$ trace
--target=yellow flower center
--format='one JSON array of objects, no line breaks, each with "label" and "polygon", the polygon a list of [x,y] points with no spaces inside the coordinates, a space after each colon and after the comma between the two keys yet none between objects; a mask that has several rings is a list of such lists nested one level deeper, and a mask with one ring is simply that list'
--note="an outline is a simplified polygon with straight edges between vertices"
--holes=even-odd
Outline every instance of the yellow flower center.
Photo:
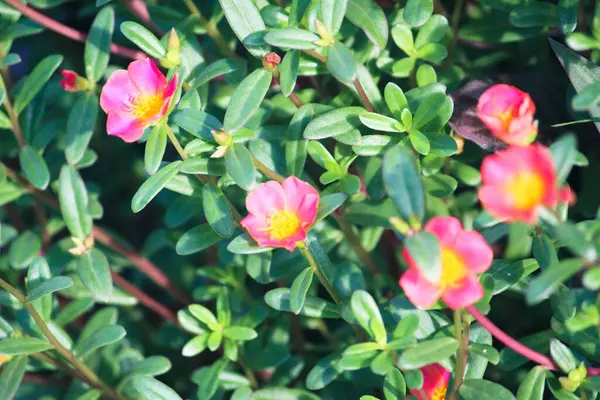
[{"label": "yellow flower center", "polygon": [[133,114],[141,120],[146,120],[155,116],[159,114],[163,105],[163,98],[161,95],[153,94],[142,94],[135,98],[131,105]]},{"label": "yellow flower center", "polygon": [[442,383],[432,391],[430,398],[430,400],[443,400],[446,398],[447,386],[446,384]]},{"label": "yellow flower center", "polygon": [[289,237],[293,235],[297,231],[300,226],[300,221],[295,213],[289,212],[291,211],[281,210],[270,217],[268,222],[269,226],[268,228],[271,239],[281,240]]},{"label": "yellow flower center", "polygon": [[11,360],[13,357],[9,355],[6,355],[0,354],[0,365],[1,365]]},{"label": "yellow flower center", "polygon": [[530,172],[522,172],[515,175],[506,185],[506,189],[512,196],[514,200],[514,207],[518,210],[526,210],[534,208],[541,203],[546,190],[545,184],[542,178],[539,174]]},{"label": "yellow flower center", "polygon": [[464,279],[467,273],[466,270],[465,265],[461,257],[455,252],[447,247],[443,247],[441,252],[442,266],[442,272],[441,283],[445,286],[454,286],[462,280]]},{"label": "yellow flower center", "polygon": [[510,125],[514,117],[513,116],[513,107],[511,106],[506,111],[498,112],[495,113],[496,115],[500,120],[502,124],[505,131],[509,131],[510,129]]}]

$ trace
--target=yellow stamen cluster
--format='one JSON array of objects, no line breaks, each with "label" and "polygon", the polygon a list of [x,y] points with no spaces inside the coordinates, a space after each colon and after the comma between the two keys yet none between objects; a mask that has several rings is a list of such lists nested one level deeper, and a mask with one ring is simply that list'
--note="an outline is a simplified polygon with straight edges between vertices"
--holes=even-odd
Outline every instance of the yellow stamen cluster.
[{"label": "yellow stamen cluster", "polygon": [[430,400],[443,400],[446,398],[447,386],[447,385],[442,383],[437,387],[435,388],[430,397]]},{"label": "yellow stamen cluster", "polygon": [[159,114],[163,105],[163,99],[161,95],[155,94],[142,94],[135,99],[131,106],[133,114],[141,120],[146,120],[155,116]]},{"label": "yellow stamen cluster", "polygon": [[286,210],[282,210],[270,216],[268,223],[269,227],[268,228],[271,239],[281,240],[285,239],[293,235],[297,231],[300,226],[300,221],[295,213]]},{"label": "yellow stamen cluster", "polygon": [[442,274],[441,281],[443,285],[451,287],[457,284],[465,278],[467,273],[464,262],[460,256],[450,248],[443,247],[441,252],[442,266]]},{"label": "yellow stamen cluster", "polygon": [[533,208],[541,203],[546,189],[544,181],[539,174],[530,172],[522,172],[517,174],[511,179],[509,181],[506,188],[514,200],[514,207],[519,210],[527,210]]}]

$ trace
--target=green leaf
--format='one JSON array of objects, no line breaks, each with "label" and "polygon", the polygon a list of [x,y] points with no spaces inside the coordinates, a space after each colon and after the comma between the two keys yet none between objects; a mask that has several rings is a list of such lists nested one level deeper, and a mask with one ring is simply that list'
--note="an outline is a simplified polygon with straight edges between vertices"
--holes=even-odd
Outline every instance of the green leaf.
[{"label": "green leaf", "polygon": [[28,362],[28,358],[25,356],[20,356],[13,359],[4,366],[2,373],[0,376],[0,400],[8,400],[13,399],[20,385],[25,373]]},{"label": "green leaf", "polygon": [[150,134],[146,143],[144,157],[144,162],[145,168],[149,175],[153,175],[158,169],[165,153],[167,142],[167,128],[164,124],[159,124],[154,126]]},{"label": "green leaf", "polygon": [[69,165],[64,165],[61,169],[59,177],[59,201],[61,213],[66,225],[69,230],[71,235],[80,239],[85,239],[92,233],[92,219],[89,213],[88,193],[83,181],[75,168]]},{"label": "green leaf", "polygon": [[491,346],[486,344],[476,343],[471,343],[468,348],[471,353],[477,356],[483,357],[484,358],[496,366],[499,363],[500,357],[498,350]]},{"label": "green leaf", "polygon": [[404,93],[400,87],[394,83],[391,82],[386,85],[384,92],[384,96],[386,104],[396,120],[400,120],[402,112],[404,109],[408,108],[408,102]]},{"label": "green leaf", "polygon": [[309,123],[304,132],[304,138],[314,140],[327,138],[350,133],[362,125],[358,115],[366,113],[365,109],[361,107],[342,107],[326,113],[315,118]]},{"label": "green leaf", "polygon": [[53,321],[57,326],[61,327],[65,326],[90,310],[94,306],[95,302],[93,298],[83,298],[72,301],[62,309],[60,311],[54,318]]},{"label": "green leaf", "polygon": [[559,260],[553,243],[546,234],[542,234],[542,235],[534,237],[532,246],[532,250],[533,254],[541,269],[544,270],[548,269],[554,264],[559,262]]},{"label": "green leaf", "polygon": [[559,0],[558,5],[558,20],[561,30],[565,35],[573,32],[577,25],[577,21],[579,6],[579,2],[576,0]]},{"label": "green leaf", "polygon": [[517,396],[516,395],[517,400],[543,400],[544,396],[545,383],[547,370],[541,366],[536,366],[528,372],[518,389]]},{"label": "green leaf", "polygon": [[200,69],[194,69],[190,74],[186,80],[192,89],[196,88],[203,85],[216,77],[222,76],[237,71],[242,68],[242,64],[230,59],[221,59],[211,63]]},{"label": "green leaf", "polygon": [[420,104],[415,113],[412,123],[412,127],[418,129],[425,125],[437,116],[439,110],[442,106],[446,100],[446,95],[442,93],[436,93],[429,96]]},{"label": "green leaf", "polygon": [[[51,272],[48,264],[45,258],[37,256],[29,267],[27,271],[26,287],[29,296],[31,297],[33,292],[37,291],[40,286],[41,286],[51,278]],[[45,297],[47,298],[36,300],[29,300],[34,308],[40,315],[44,321],[50,321],[52,316],[53,306],[53,300],[52,296]]]},{"label": "green leaf", "polygon": [[273,250],[273,248],[263,247],[260,246],[246,233],[238,236],[231,241],[227,247],[227,250],[235,254],[254,254],[266,252]]},{"label": "green leaf", "polygon": [[255,330],[250,328],[239,326],[232,326],[225,329],[223,333],[226,338],[237,341],[248,341],[252,340],[258,336]]},{"label": "green leaf", "polygon": [[[404,24],[399,24],[393,26],[391,30],[391,35],[394,42],[403,52],[410,56],[414,56],[416,53],[414,46],[414,39],[412,31],[410,27]],[[410,68],[412,71],[412,66],[414,66],[414,59],[410,58],[404,58],[403,60],[411,60],[413,64]]]},{"label": "green leaf", "polygon": [[307,267],[295,278],[290,289],[290,308],[293,313],[298,314],[304,305],[305,299],[313,279],[314,272],[311,267]]},{"label": "green leaf", "polygon": [[99,107],[97,95],[93,93],[83,93],[77,100],[70,112],[67,124],[67,128],[65,150],[65,156],[68,162],[73,165],[77,164],[82,158],[89,144],[96,122]]},{"label": "green leaf", "polygon": [[8,254],[8,261],[11,266],[16,269],[23,269],[29,266],[35,259],[41,248],[41,241],[39,235],[31,231],[25,231],[16,239],[15,239],[10,248]]},{"label": "green leaf", "polygon": [[416,369],[424,366],[430,364],[446,360],[456,352],[459,345],[455,338],[446,337],[419,342],[416,346],[405,350],[399,357],[397,365],[402,369]]},{"label": "green leaf", "polygon": [[154,175],[150,177],[143,183],[135,194],[132,199],[131,206],[132,211],[136,213],[144,209],[147,205],[166,185],[169,181],[177,175],[179,166],[181,164],[180,160],[169,164],[162,168]]},{"label": "green leaf", "polygon": [[[264,31],[266,27],[262,18],[255,4],[250,0],[219,0],[221,7],[231,28],[242,43],[251,34],[257,32]],[[248,46],[244,44],[247,49],[254,57],[261,58],[271,50],[268,45],[254,46]]]},{"label": "green leaf", "polygon": [[[310,317],[317,318],[339,318],[339,314],[336,305],[316,297],[307,296],[300,314]],[[286,288],[279,288],[268,291],[264,298],[266,303],[275,310],[282,311],[291,312],[290,294],[290,290]]]},{"label": "green leaf", "polygon": [[126,37],[143,51],[153,58],[160,59],[166,55],[166,51],[157,37],[150,31],[138,23],[130,21],[125,21],[120,26],[120,30]]},{"label": "green leaf", "polygon": [[321,197],[319,201],[319,205],[315,222],[317,222],[323,219],[332,213],[344,203],[348,197],[348,195],[344,193],[335,193]]},{"label": "green leaf", "polygon": [[208,340],[209,334],[202,334],[193,338],[186,343],[182,349],[182,355],[185,357],[193,357],[203,352],[207,348],[208,344]]},{"label": "green leaf", "polygon": [[45,190],[49,184],[50,178],[50,174],[45,161],[38,151],[26,144],[19,152],[19,163],[25,175],[31,184],[38,189]]},{"label": "green leaf", "polygon": [[557,339],[553,338],[550,341],[550,353],[552,358],[564,373],[567,374],[573,370],[577,367],[578,362],[569,348],[564,344]]},{"label": "green leaf", "polygon": [[419,153],[423,155],[428,155],[430,151],[431,146],[429,141],[427,137],[423,133],[416,129],[411,129],[409,132],[409,139],[414,149]]},{"label": "green leaf", "polygon": [[180,396],[175,391],[156,379],[142,375],[138,375],[132,378],[132,383],[135,388],[145,400],[182,400]]},{"label": "green leaf", "polygon": [[385,327],[377,304],[371,295],[367,292],[363,290],[358,290],[352,294],[351,301],[351,308],[354,316],[361,326],[380,344],[385,344],[387,340]]},{"label": "green leaf", "polygon": [[215,232],[209,224],[204,224],[195,227],[189,230],[182,235],[177,242],[176,249],[177,254],[182,255],[187,255],[199,252],[219,242],[223,238]]},{"label": "green leaf", "polygon": [[28,302],[34,301],[42,297],[52,293],[69,287],[74,284],[72,279],[67,277],[53,277],[43,282],[38,286],[35,287],[35,289],[28,291]]},{"label": "green leaf", "polygon": [[418,27],[424,24],[428,21],[431,16],[433,12],[433,0],[408,0],[404,9],[403,13],[403,17],[404,21],[413,27]]},{"label": "green leaf", "polygon": [[319,47],[314,43],[320,39],[320,37],[312,32],[303,29],[295,28],[283,28],[279,29],[273,29],[268,31],[264,38],[265,42],[271,45],[282,48],[303,50],[308,49],[313,49]]},{"label": "green leaf", "polygon": [[222,176],[226,174],[226,169],[225,160],[221,158],[206,158],[206,156],[199,156],[190,158],[182,162],[179,169],[181,173],[192,174],[197,174],[218,176]]},{"label": "green leaf", "polygon": [[385,400],[404,400],[406,393],[406,384],[403,376],[401,372],[396,368],[395,368],[387,374],[384,380],[383,385],[383,389]]},{"label": "green leaf", "polygon": [[440,198],[444,198],[449,196],[457,189],[458,183],[455,179],[450,176],[442,174],[438,174],[434,175],[428,176],[423,179],[423,183],[425,190],[433,196]]},{"label": "green leaf", "polygon": [[235,143],[229,149],[226,154],[225,159],[227,171],[235,183],[242,188],[247,191],[251,190],[255,183],[255,177],[256,173],[251,154],[243,144]]},{"label": "green leaf", "polygon": [[209,225],[219,235],[223,237],[229,237],[233,234],[234,226],[232,213],[227,200],[220,188],[218,188],[216,184],[209,182],[204,186],[202,194],[202,204],[205,216]]},{"label": "green leaf", "polygon": [[[550,38],[550,44],[556,55],[561,63],[576,91],[580,93],[589,85],[594,83],[600,80],[600,67],[584,58],[555,41]],[[600,103],[587,109],[592,117],[600,118]],[[595,122],[596,127],[600,132],[600,122]]]},{"label": "green leaf", "polygon": [[318,3],[317,19],[321,21],[330,33],[335,35],[340,29],[343,19],[345,15],[348,3],[348,0],[320,0]]},{"label": "green leaf", "polygon": [[20,114],[33,99],[42,88],[46,84],[63,61],[63,57],[60,55],[50,55],[37,64],[36,66],[30,74],[26,76],[20,89],[15,99],[14,109],[17,114]]},{"label": "green leaf", "polygon": [[306,387],[311,390],[317,390],[322,389],[338,377],[341,372],[338,367],[338,360],[332,356],[328,356],[318,361],[308,374],[306,380]]},{"label": "green leaf", "polygon": [[417,58],[427,61],[438,64],[447,57],[448,53],[446,47],[440,44],[436,43],[428,43],[423,46],[417,50]]},{"label": "green leaf", "polygon": [[416,80],[419,87],[438,82],[437,81],[437,74],[435,70],[432,66],[427,64],[423,64],[417,69],[416,76]]},{"label": "green leaf", "polygon": [[277,388],[267,388],[259,390],[253,393],[251,399],[256,400],[320,400],[320,397],[312,393],[305,390],[299,389],[295,389],[281,388],[275,387]]},{"label": "green leaf", "polygon": [[207,308],[201,305],[197,304],[193,304],[187,307],[191,314],[207,326],[212,330],[220,330],[221,326],[212,312]]},{"label": "green leaf", "polygon": [[106,7],[101,9],[95,18],[89,32],[84,51],[84,59],[86,75],[89,80],[96,82],[103,76],[108,64],[110,56],[110,47],[114,30],[115,18],[113,7]]},{"label": "green leaf", "polygon": [[515,398],[513,394],[507,389],[496,383],[481,379],[466,379],[460,388],[459,393],[464,400],[514,400]]},{"label": "green leaf", "polygon": [[526,299],[528,304],[536,304],[548,298],[556,289],[559,283],[561,283],[576,273],[584,267],[584,260],[570,259],[561,262],[544,271],[539,275],[532,279],[526,292]]},{"label": "green leaf", "polygon": [[522,5],[513,9],[510,13],[510,21],[512,25],[521,28],[536,27],[555,26],[557,19],[557,8],[555,4],[540,2],[533,2],[531,3]]},{"label": "green leaf", "polygon": [[121,325],[111,325],[100,328],[79,343],[74,350],[74,352],[79,358],[84,358],[96,350],[100,348],[116,342],[120,340],[126,336],[126,331]]},{"label": "green leaf", "polygon": [[585,87],[580,93],[573,97],[572,104],[573,110],[584,111],[600,103],[600,82],[596,82]]},{"label": "green leaf", "polygon": [[436,236],[428,232],[420,232],[416,234],[408,236],[405,241],[405,246],[415,264],[422,274],[431,282],[437,282],[441,279],[442,273],[441,248]]},{"label": "green leaf", "polygon": [[370,112],[360,115],[359,118],[364,125],[370,128],[378,131],[389,132],[403,132],[404,129],[400,123],[395,119],[382,115],[375,113]]},{"label": "green leaf", "polygon": [[337,176],[340,174],[340,168],[338,164],[335,159],[329,152],[320,142],[316,141],[310,141],[308,145],[308,152],[311,157],[315,163],[333,173]]},{"label": "green leaf", "polygon": [[[199,387],[196,395],[198,399],[204,399],[209,400],[214,396],[219,388],[220,384],[225,383],[219,380],[222,375],[223,375],[224,371],[228,364],[228,361],[224,359],[220,359],[212,364],[210,367],[205,367],[192,374],[192,381],[200,386]],[[242,400],[250,400],[248,399],[239,399]]]},{"label": "green leaf", "polygon": [[13,65],[19,64],[21,62],[21,58],[18,54],[10,53],[6,55],[5,55],[0,62],[0,67],[4,68],[5,67],[9,67]]},{"label": "green leaf", "polygon": [[288,26],[292,27],[298,25],[302,19],[307,9],[310,5],[312,0],[293,0],[290,8],[289,15]]},{"label": "green leaf", "polygon": [[297,79],[300,60],[300,52],[293,50],[288,52],[287,52],[283,59],[278,68],[280,75],[279,79],[281,92],[284,96],[289,97],[292,93],[296,84]]},{"label": "green leaf", "polygon": [[556,172],[556,176],[557,184],[562,185],[566,180],[574,164],[577,154],[577,141],[573,133],[562,137],[551,145],[549,149],[552,153],[552,157]]},{"label": "green leaf", "polygon": [[328,52],[327,65],[330,71],[336,78],[342,82],[349,83],[353,81],[356,77],[357,68],[356,66],[356,62],[352,53],[348,47],[336,40],[333,45],[328,48]]},{"label": "green leaf", "polygon": [[[230,133],[242,127],[252,116],[260,106],[270,87],[273,75],[271,71],[259,68],[246,77],[237,87],[232,95],[224,117],[224,129]],[[226,0],[221,0],[222,3]],[[242,3],[249,0],[244,0]]]},{"label": "green leaf", "polygon": [[387,44],[389,31],[387,19],[385,14],[381,7],[373,0],[348,0],[348,2],[345,16],[349,21],[363,30],[365,34],[379,49],[384,50]]},{"label": "green leaf", "polygon": [[13,356],[17,355],[37,353],[46,351],[54,347],[46,340],[33,337],[24,336],[22,337],[11,337],[0,340],[0,354]]},{"label": "green leaf", "polygon": [[223,339],[223,335],[222,331],[218,330],[211,333],[208,337],[208,341],[207,343],[209,350],[214,351],[218,349],[221,344]]},{"label": "green leaf", "polygon": [[448,20],[443,15],[435,14],[420,28],[415,40],[415,47],[420,48],[430,43],[440,42],[450,31]]},{"label": "green leaf", "polygon": [[180,110],[173,114],[172,121],[180,127],[194,136],[210,142],[216,142],[211,132],[213,131],[219,131],[223,129],[223,126],[218,119],[200,110],[196,110],[191,108]]},{"label": "green leaf", "polygon": [[107,302],[111,299],[113,287],[111,272],[108,262],[105,256],[100,250],[93,248],[78,258],[77,265],[77,272],[83,283],[90,291],[93,297],[100,301]]},{"label": "green leaf", "polygon": [[425,198],[422,183],[416,165],[414,157],[408,150],[400,147],[396,147],[387,151],[384,157],[383,168],[383,178],[386,190],[393,201],[402,218],[406,221],[410,221],[416,218],[420,221],[423,219],[425,210]]},{"label": "green leaf", "polygon": [[138,375],[153,376],[164,374],[170,370],[172,365],[168,358],[161,356],[152,356],[138,361],[131,367],[131,369],[128,376]]}]

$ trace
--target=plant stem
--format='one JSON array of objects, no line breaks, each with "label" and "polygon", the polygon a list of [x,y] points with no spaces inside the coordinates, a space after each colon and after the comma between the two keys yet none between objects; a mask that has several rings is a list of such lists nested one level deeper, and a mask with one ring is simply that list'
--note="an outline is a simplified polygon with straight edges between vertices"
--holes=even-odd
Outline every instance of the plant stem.
[{"label": "plant stem", "polygon": [[371,112],[375,111],[374,107],[368,98],[368,97],[363,87],[358,78],[357,76],[352,83],[357,91],[360,98],[367,111]]},{"label": "plant stem", "polygon": [[[3,0],[8,4],[19,11],[24,15],[39,24],[63,36],[79,42],[85,42],[87,38],[87,35],[70,27],[66,26],[51,18],[44,15],[20,2],[19,0]],[[112,43],[110,46],[111,53],[135,60],[138,59],[144,59],[148,57],[145,53]]]},{"label": "plant stem", "polygon": [[341,297],[328,279],[321,270],[317,263],[312,254],[304,242],[299,242],[297,247],[306,259],[316,275],[320,282],[325,288],[333,300],[339,305],[342,301]]},{"label": "plant stem", "polygon": [[362,262],[363,262],[371,274],[376,275],[381,274],[370,255],[363,246],[359,238],[354,231],[351,224],[342,216],[335,213],[331,213],[337,222],[348,243]]},{"label": "plant stem", "polygon": [[463,309],[454,310],[454,315],[455,337],[459,344],[456,355],[456,362],[454,374],[454,381],[452,389],[448,397],[449,400],[453,400],[457,398],[459,389],[463,381],[467,363],[469,336],[469,324],[465,321]]},{"label": "plant stem", "polygon": [[0,287],[9,293],[22,303],[25,308],[32,317],[46,338],[58,353],[71,363],[75,369],[84,375],[88,381],[101,389],[105,395],[113,399],[120,400],[126,399],[102,382],[97,376],[85,363],[80,360],[70,351],[61,344],[54,336],[44,321],[27,299],[20,291],[7,282],[0,278]]},{"label": "plant stem", "polygon": [[252,160],[255,166],[263,175],[272,180],[274,180],[280,183],[282,183],[285,179],[286,178],[272,170],[255,157],[252,154]]},{"label": "plant stem", "polygon": [[167,133],[167,134],[171,142],[182,159],[183,160],[187,160],[188,158],[187,154],[182,146],[169,126],[165,122],[165,126]]},{"label": "plant stem", "polygon": [[249,381],[250,385],[251,388],[256,389],[259,387],[259,384],[256,377],[254,373],[251,369],[247,367],[242,358],[241,357],[238,361],[239,366],[241,367]]},{"label": "plant stem", "polygon": [[481,325],[500,341],[515,352],[526,358],[531,360],[550,370],[557,370],[558,368],[556,364],[548,357],[522,344],[504,332],[478,311],[473,305],[464,308],[481,324]]},{"label": "plant stem", "polygon": [[456,0],[454,6],[451,18],[452,34],[452,38],[448,46],[448,55],[443,64],[442,63],[442,67],[446,67],[451,65],[453,58],[458,39],[459,26],[461,14],[464,7],[464,0]]},{"label": "plant stem", "polygon": [[230,58],[235,59],[239,58],[235,53],[230,47],[227,42],[223,36],[217,28],[214,23],[205,18],[200,11],[196,6],[192,0],[182,0],[191,13],[193,15],[197,18],[200,24],[206,31],[208,35],[212,39],[223,54]]}]

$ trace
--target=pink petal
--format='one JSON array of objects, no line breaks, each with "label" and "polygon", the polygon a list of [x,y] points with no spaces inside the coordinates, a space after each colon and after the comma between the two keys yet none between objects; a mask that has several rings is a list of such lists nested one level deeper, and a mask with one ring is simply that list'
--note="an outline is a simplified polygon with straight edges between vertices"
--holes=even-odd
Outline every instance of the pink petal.
[{"label": "pink petal", "polygon": [[399,284],[402,288],[408,298],[414,306],[425,309],[431,307],[439,299],[441,292],[439,287],[423,278],[417,270],[412,268],[405,272],[399,280]]},{"label": "pink petal", "polygon": [[441,245],[446,245],[451,246],[463,229],[461,221],[454,217],[445,217],[433,217],[425,226],[425,231],[432,233],[437,237]]},{"label": "pink petal", "polygon": [[493,258],[493,252],[491,248],[485,240],[482,235],[474,231],[463,231],[458,236],[453,249],[462,259],[465,263],[468,270],[472,273],[481,273],[486,271],[491,265]]},{"label": "pink petal", "polygon": [[318,208],[319,199],[318,195],[309,194],[303,197],[302,201],[297,210],[297,215],[301,223],[301,225],[304,229],[308,229],[314,222],[317,214]]},{"label": "pink petal", "polygon": [[145,58],[147,59],[135,61],[129,64],[127,72],[128,72],[130,78],[139,91],[145,94],[156,94],[162,92],[167,85],[166,78],[149,58]]},{"label": "pink petal", "polygon": [[268,182],[260,184],[246,197],[246,207],[249,212],[259,217],[266,219],[274,212],[285,208],[285,193],[281,185],[274,181],[268,181]]},{"label": "pink petal", "polygon": [[282,186],[285,193],[286,199],[286,209],[290,211],[297,211],[303,201],[304,196],[309,195],[313,195],[317,197],[317,204],[319,195],[317,190],[309,184],[299,179],[294,176],[292,176],[283,180]]},{"label": "pink petal", "polygon": [[160,117],[166,116],[173,100],[173,94],[177,88],[178,78],[178,74],[175,74],[172,80],[168,84],[163,93],[163,97],[164,101],[160,112]]},{"label": "pink petal", "polygon": [[481,299],[484,295],[484,291],[477,277],[469,275],[455,287],[449,288],[443,292],[442,297],[445,303],[452,309],[459,309],[471,305]]},{"label": "pink petal", "polygon": [[100,105],[105,113],[124,111],[128,110],[130,99],[140,94],[139,92],[133,83],[129,78],[127,71],[123,70],[117,70],[111,75],[106,83],[103,87],[100,98]]},{"label": "pink petal", "polygon": [[451,372],[442,367],[439,363],[434,363],[421,368],[420,369],[423,375],[423,386],[422,388],[428,396],[431,396],[433,391],[437,388],[442,385],[447,385]]},{"label": "pink petal", "polygon": [[496,218],[496,219],[504,221],[521,221],[530,224],[537,222],[537,213],[536,209],[526,210],[518,210],[514,208],[514,203],[513,199],[502,187],[489,185],[485,185],[480,188],[478,193],[479,199],[483,206],[483,208]]},{"label": "pink petal", "polygon": [[119,137],[129,144],[140,139],[143,135],[145,126],[132,114],[125,112],[108,112],[107,127],[107,133],[110,135]]}]

